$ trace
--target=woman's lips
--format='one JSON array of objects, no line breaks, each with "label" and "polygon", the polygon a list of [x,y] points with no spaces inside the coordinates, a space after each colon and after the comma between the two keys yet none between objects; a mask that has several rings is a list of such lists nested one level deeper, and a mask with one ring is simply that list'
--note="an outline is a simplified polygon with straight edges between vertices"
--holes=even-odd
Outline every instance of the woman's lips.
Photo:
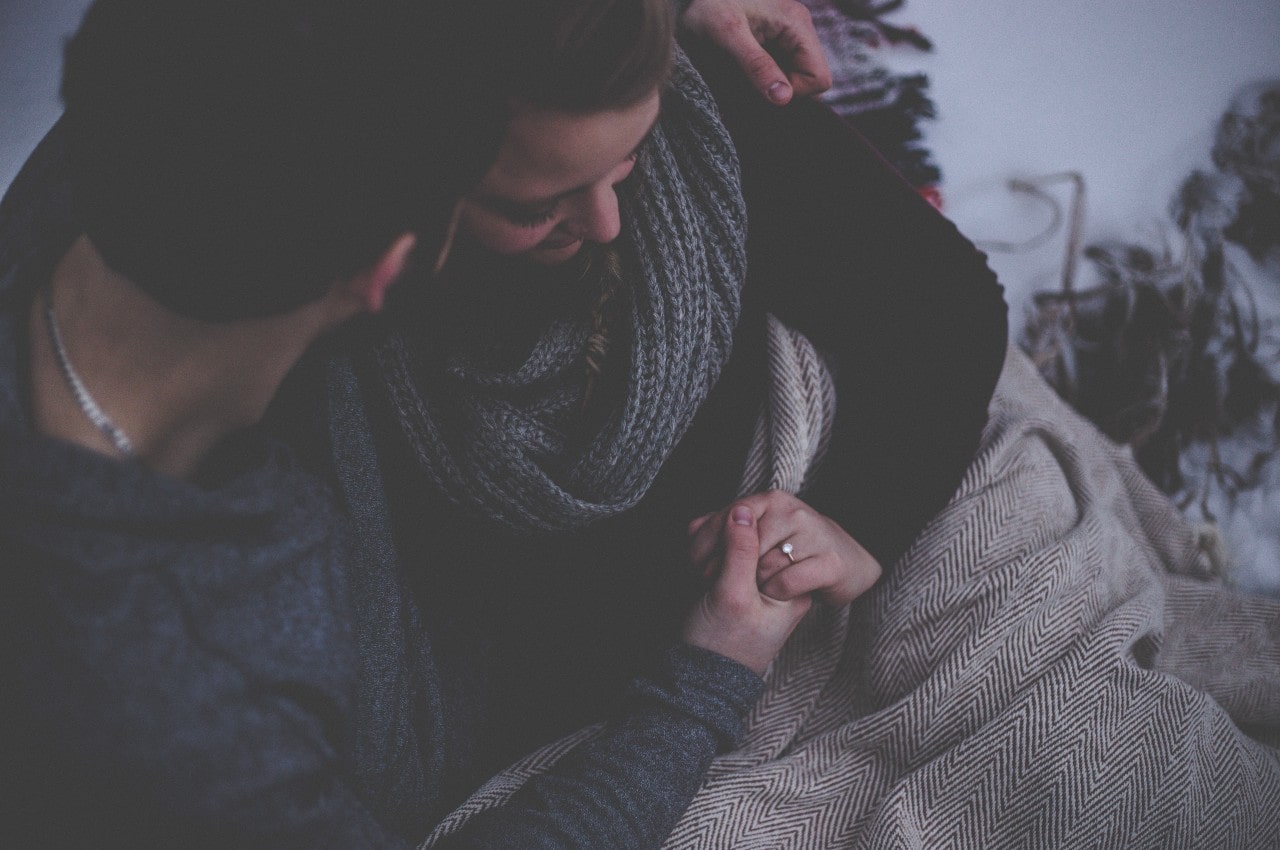
[{"label": "woman's lips", "polygon": [[581,241],[580,237],[565,236],[551,237],[544,240],[538,245],[538,249],[555,250],[566,248]]}]

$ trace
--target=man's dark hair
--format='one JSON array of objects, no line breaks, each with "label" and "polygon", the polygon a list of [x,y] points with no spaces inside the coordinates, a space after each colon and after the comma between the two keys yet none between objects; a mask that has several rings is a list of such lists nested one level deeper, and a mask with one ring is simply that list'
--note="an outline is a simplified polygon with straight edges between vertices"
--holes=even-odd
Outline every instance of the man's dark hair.
[{"label": "man's dark hair", "polygon": [[67,155],[80,224],[108,265],[177,313],[215,322],[287,312],[322,295],[332,283],[370,266],[401,232],[417,232],[420,252],[433,257],[443,240],[453,205],[491,163],[505,125],[505,112],[475,73],[464,73],[466,61],[434,12],[454,0],[97,0],[66,48],[62,89]]}]

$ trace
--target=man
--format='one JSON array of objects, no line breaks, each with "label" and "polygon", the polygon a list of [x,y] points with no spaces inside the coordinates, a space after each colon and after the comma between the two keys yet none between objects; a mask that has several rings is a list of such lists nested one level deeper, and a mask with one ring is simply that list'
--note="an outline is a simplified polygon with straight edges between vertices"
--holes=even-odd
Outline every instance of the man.
[{"label": "man", "polygon": [[0,550],[4,552],[7,727],[5,769],[20,795],[8,798],[5,847],[75,846],[89,839],[111,846],[395,846],[403,841],[376,821],[350,778],[347,726],[356,667],[334,510],[323,487],[273,446],[249,432],[304,349],[351,317],[378,312],[390,287],[414,259],[429,266],[443,257],[456,201],[490,161],[504,114],[476,85],[438,86],[439,78],[466,79],[422,4],[390,2],[103,0],[93,6],[66,50],[59,157],[67,191],[6,203],[0,345]]}]

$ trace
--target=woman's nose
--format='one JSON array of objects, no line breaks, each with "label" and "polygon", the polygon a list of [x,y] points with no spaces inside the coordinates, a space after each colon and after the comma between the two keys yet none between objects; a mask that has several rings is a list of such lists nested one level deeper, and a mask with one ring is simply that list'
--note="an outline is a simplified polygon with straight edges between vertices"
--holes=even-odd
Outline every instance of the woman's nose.
[{"label": "woman's nose", "polygon": [[577,235],[586,240],[600,244],[604,244],[613,241],[620,234],[620,218],[617,196],[612,184],[606,183],[584,193],[577,208],[574,212],[575,218],[571,228]]}]

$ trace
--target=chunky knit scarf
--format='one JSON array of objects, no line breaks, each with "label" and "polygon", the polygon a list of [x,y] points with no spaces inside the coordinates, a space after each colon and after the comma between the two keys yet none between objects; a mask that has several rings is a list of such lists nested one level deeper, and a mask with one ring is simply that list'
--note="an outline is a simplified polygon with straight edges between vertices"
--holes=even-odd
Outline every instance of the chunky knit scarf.
[{"label": "chunky knit scarf", "polygon": [[[631,508],[642,498],[716,381],[728,356],[740,309],[740,290],[745,274],[745,211],[740,189],[737,158],[708,89],[684,56],[679,54],[658,125],[646,143],[633,178],[618,188],[624,232],[616,244],[621,258],[623,338],[627,351],[609,355],[615,388],[606,411],[584,414],[592,333],[589,297],[584,309],[546,317],[522,358],[496,357],[482,344],[439,351],[421,333],[400,335],[384,346],[379,357],[388,391],[421,468],[450,499],[518,530],[566,531]],[[608,276],[607,262],[593,265],[588,274]]]}]

